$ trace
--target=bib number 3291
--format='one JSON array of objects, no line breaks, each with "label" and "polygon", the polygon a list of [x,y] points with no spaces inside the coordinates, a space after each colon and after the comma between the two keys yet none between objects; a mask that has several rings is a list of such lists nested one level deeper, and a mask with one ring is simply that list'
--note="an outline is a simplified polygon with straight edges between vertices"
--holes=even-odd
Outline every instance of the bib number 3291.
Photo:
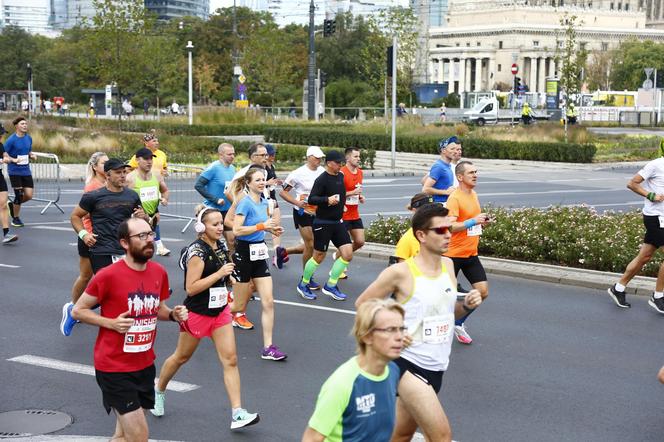
[{"label": "bib number 3291", "polygon": [[146,319],[135,320],[135,322],[126,333],[125,336],[123,351],[126,353],[136,353],[148,351],[152,347],[155,335],[157,316]]}]

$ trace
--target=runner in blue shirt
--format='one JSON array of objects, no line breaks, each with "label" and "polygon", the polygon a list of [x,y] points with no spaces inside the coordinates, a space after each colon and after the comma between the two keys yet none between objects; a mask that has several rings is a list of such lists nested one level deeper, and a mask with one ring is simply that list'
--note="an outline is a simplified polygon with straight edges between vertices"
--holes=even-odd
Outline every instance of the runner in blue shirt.
[{"label": "runner in blue shirt", "polygon": [[12,124],[16,127],[16,132],[8,138],[3,148],[9,157],[8,172],[9,178],[14,191],[14,201],[9,206],[12,226],[19,227],[25,226],[19,216],[21,205],[33,198],[34,185],[29,163],[31,159],[36,159],[36,157],[32,152],[32,139],[28,133],[28,122],[24,117],[20,116],[13,120]]},{"label": "runner in blue shirt", "polygon": [[433,196],[435,202],[445,203],[449,195],[455,190],[454,183],[454,173],[451,166],[451,162],[455,159],[456,148],[461,146],[457,136],[453,136],[439,142],[440,159],[435,162],[423,183],[422,192]]}]

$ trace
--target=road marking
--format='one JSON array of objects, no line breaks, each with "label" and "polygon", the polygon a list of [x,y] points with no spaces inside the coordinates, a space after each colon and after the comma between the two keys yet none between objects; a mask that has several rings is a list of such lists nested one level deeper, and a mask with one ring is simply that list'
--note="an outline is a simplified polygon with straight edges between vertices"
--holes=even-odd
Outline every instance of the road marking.
[{"label": "road marking", "polygon": [[20,266],[4,264],[0,264],[0,267],[11,268],[13,269],[20,268]]},{"label": "road marking", "polygon": [[[70,372],[92,376],[95,376],[95,370],[93,366],[54,359],[30,355],[23,355],[7,359],[9,361],[47,368],[63,371]],[[170,381],[167,388],[169,390],[179,392],[188,392],[200,388],[199,385],[192,384],[175,381]]]},{"label": "road marking", "polygon": [[[362,215],[363,217],[382,216],[403,215],[409,215],[412,213],[408,211],[384,211],[386,212],[364,213]],[[282,215],[281,218],[284,219],[290,219],[294,216],[290,215]]]},{"label": "road marking", "polygon": [[[355,315],[357,312],[353,311],[328,307],[305,304],[295,302],[285,301],[274,299],[274,303],[292,306],[312,309],[317,310],[331,311],[334,312],[347,314],[351,315]],[[255,297],[256,300],[260,301],[260,297]]]},{"label": "road marking", "polygon": [[34,226],[45,225],[64,224],[70,224],[70,221],[68,220],[63,220],[63,221],[43,222],[25,223],[25,226],[30,226],[28,227]]},{"label": "road marking", "polygon": [[75,234],[75,233],[72,227],[62,227],[56,226],[40,225],[36,225],[34,226],[30,226],[34,229],[46,230],[65,231]]},{"label": "road marking", "polygon": [[183,242],[184,240],[185,239],[178,238],[162,237],[161,239],[162,241],[175,242]]}]

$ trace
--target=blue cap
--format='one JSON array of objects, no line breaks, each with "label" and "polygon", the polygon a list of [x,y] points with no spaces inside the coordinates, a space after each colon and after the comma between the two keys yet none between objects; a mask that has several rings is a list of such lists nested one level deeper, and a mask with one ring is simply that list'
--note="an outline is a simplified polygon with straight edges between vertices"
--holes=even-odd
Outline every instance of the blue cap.
[{"label": "blue cap", "polygon": [[438,147],[439,147],[439,151],[445,149],[448,145],[453,144],[461,144],[456,136],[452,136],[448,138],[440,141]]},{"label": "blue cap", "polygon": [[268,156],[274,156],[276,153],[276,148],[271,144],[265,144]]}]

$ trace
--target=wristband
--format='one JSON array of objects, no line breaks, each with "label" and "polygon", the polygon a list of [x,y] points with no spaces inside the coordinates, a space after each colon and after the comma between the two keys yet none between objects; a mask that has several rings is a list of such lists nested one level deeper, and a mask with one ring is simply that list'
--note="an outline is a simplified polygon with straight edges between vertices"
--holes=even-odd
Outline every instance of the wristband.
[{"label": "wristband", "polygon": [[462,306],[465,311],[465,312],[470,313],[474,311],[475,309],[469,307],[464,304],[466,303],[462,303]]},{"label": "wristband", "polygon": [[173,311],[172,309],[169,313],[169,320],[175,322],[177,322],[175,318],[174,317]]},{"label": "wristband", "polygon": [[656,196],[655,192],[649,192],[646,197],[649,201],[653,202],[655,200]]},{"label": "wristband", "polygon": [[263,223],[258,223],[256,226],[257,231],[261,231],[265,230],[265,227]]},{"label": "wristband", "polygon": [[84,238],[88,233],[86,229],[83,229],[78,232],[78,236],[82,241]]},{"label": "wristband", "polygon": [[463,224],[466,229],[468,229],[476,225],[477,223],[475,219],[471,219],[464,221]]}]

